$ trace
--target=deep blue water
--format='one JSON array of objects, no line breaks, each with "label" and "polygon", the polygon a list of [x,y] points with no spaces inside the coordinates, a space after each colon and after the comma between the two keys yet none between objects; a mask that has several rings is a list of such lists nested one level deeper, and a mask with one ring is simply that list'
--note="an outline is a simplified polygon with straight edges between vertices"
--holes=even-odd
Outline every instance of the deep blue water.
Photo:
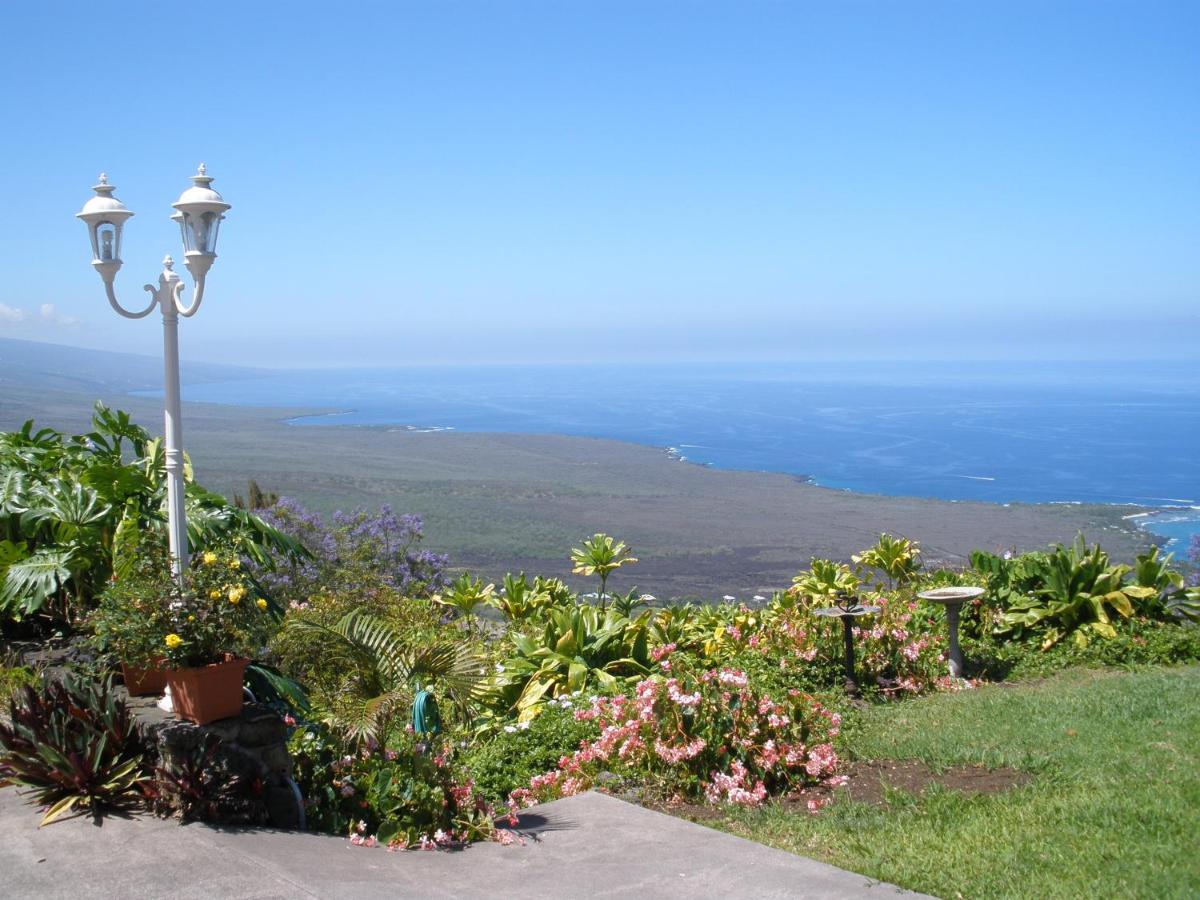
[{"label": "deep blue water", "polygon": [[395,425],[483,432],[555,433],[611,438],[673,449],[688,461],[728,468],[784,472],[810,477],[816,484],[872,493],[1000,502],[1091,502],[1178,507],[1163,533],[1180,540],[1200,530],[1200,367],[1185,362],[1128,363],[1112,362],[1082,364],[896,363],[444,367],[287,371],[261,378],[185,386],[185,399],[247,405],[334,407],[348,412],[294,420],[302,425]]}]

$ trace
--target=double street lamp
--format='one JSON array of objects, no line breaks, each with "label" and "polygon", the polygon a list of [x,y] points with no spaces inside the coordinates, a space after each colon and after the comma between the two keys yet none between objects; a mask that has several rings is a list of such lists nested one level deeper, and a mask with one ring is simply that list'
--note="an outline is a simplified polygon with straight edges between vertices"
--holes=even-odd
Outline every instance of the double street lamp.
[{"label": "double street lamp", "polygon": [[143,286],[152,299],[145,309],[135,312],[125,309],[117,300],[114,287],[115,277],[121,266],[122,231],[125,221],[135,214],[114,196],[114,188],[101,173],[95,192],[76,215],[87,225],[93,254],[92,264],[104,283],[108,300],[115,311],[126,318],[139,319],[149,315],[157,305],[161,310],[164,330],[165,448],[167,483],[169,544],[174,575],[180,579],[187,566],[188,546],[184,497],[184,491],[178,339],[178,316],[190,317],[197,312],[202,301],[206,276],[216,258],[215,248],[220,224],[230,206],[210,185],[213,180],[202,163],[188,188],[172,206],[177,211],[170,217],[181,226],[185,264],[195,284],[192,302],[186,306],[182,301],[184,286],[169,255],[165,257],[157,288],[149,283]]}]

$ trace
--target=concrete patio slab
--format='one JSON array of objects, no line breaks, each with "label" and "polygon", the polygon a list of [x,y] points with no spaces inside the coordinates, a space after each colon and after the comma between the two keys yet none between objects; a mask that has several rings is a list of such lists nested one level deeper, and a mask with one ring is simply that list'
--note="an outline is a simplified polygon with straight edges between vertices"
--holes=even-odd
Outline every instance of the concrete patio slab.
[{"label": "concrete patio slab", "polygon": [[519,896],[557,898],[669,898],[682,897],[827,898],[921,896],[832,866],[770,848],[597,793],[589,793],[527,810],[516,830],[526,838],[525,846],[476,845],[460,852],[397,852],[355,847],[339,837],[280,831],[225,829],[193,824],[185,826],[151,817],[107,818],[97,827],[88,819],[72,819],[39,830],[37,813],[12,789],[0,790],[0,896],[7,898],[292,898],[498,898]]}]

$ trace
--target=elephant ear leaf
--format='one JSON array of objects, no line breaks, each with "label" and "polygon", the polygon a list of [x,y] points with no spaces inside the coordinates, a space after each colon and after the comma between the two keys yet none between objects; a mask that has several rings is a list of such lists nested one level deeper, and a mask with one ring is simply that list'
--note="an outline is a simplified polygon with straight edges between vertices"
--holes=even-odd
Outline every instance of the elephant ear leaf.
[{"label": "elephant ear leaf", "polygon": [[577,660],[570,663],[568,672],[567,687],[569,691],[574,691],[581,690],[585,683],[588,672],[588,668],[587,663]]},{"label": "elephant ear leaf", "polygon": [[574,631],[568,631],[561,636],[555,645],[555,652],[572,658],[578,651],[578,643]]},{"label": "elephant ear leaf", "polygon": [[[1103,596],[1103,600],[1111,606],[1122,616],[1128,618],[1134,614],[1134,609],[1126,592],[1131,588],[1126,588],[1122,590],[1113,591]],[[1103,618],[1099,617],[1102,621],[1106,620]]]},{"label": "elephant ear leaf", "polygon": [[1111,624],[1100,622],[1093,622],[1091,625],[1092,630],[1103,637],[1111,639],[1116,637],[1117,633]]},{"label": "elephant ear leaf", "polygon": [[517,708],[521,713],[521,717],[527,719],[537,714],[533,709],[553,686],[554,682],[552,678],[543,678],[535,676],[526,686],[517,702]]},{"label": "elephant ear leaf", "polygon": [[1156,596],[1158,592],[1154,587],[1144,586],[1130,585],[1123,587],[1121,593],[1129,597],[1139,600],[1151,599]]}]

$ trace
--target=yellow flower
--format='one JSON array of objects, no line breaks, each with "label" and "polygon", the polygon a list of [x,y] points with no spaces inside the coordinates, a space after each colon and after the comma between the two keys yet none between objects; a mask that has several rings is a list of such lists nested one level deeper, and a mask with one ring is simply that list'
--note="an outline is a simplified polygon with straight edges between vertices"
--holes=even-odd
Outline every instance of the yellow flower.
[{"label": "yellow flower", "polygon": [[229,568],[232,570],[236,570],[240,569],[240,560],[234,557],[229,563]]},{"label": "yellow flower", "polygon": [[212,565],[217,562],[218,558],[216,552],[208,551],[203,554],[203,564],[208,565]]},{"label": "yellow flower", "polygon": [[165,641],[166,646],[170,649],[174,649],[180,646],[183,642],[182,638],[178,635],[173,633],[166,636]]},{"label": "yellow flower", "polygon": [[268,606],[267,600],[261,598],[256,601],[257,607],[261,610],[266,610]]},{"label": "yellow flower", "polygon": [[195,616],[194,615],[190,615],[187,617],[187,621],[192,622],[196,621],[195,620]]},{"label": "yellow flower", "polygon": [[212,589],[209,594],[210,599],[216,600],[221,598],[222,594],[219,589]]},{"label": "yellow flower", "polygon": [[240,586],[231,587],[228,593],[228,599],[231,604],[237,605],[245,595],[246,591],[244,587]]}]

